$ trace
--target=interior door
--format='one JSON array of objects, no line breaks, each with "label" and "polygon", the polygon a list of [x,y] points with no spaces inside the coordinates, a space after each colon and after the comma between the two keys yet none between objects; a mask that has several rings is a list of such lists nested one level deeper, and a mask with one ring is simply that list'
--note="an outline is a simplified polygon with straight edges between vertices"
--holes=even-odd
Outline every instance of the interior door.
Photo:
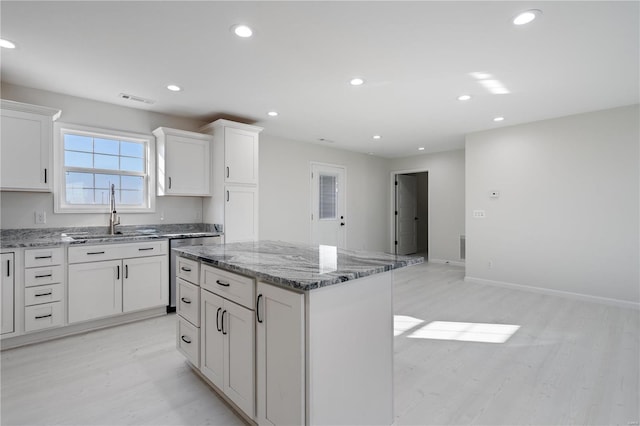
[{"label": "interior door", "polygon": [[311,182],[312,209],[311,216],[311,244],[334,246],[344,248],[346,244],[346,169],[342,167],[312,163]]},{"label": "interior door", "polygon": [[417,180],[415,176],[407,175],[396,175],[396,254],[403,255],[417,253]]}]

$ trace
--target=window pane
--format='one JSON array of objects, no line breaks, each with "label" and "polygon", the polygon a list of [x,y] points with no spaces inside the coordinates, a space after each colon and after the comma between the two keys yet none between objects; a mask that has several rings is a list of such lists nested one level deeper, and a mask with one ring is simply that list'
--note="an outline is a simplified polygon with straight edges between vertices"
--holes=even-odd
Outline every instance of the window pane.
[{"label": "window pane", "polygon": [[122,189],[129,190],[133,190],[142,191],[144,184],[144,178],[140,176],[121,176],[121,185]]},{"label": "window pane", "polygon": [[120,144],[120,151],[121,149],[120,155],[127,156],[131,157],[144,158],[144,144],[140,143],[129,142],[121,141]]},{"label": "window pane", "polygon": [[106,155],[95,154],[94,159],[94,167],[100,169],[109,169],[118,170],[118,158],[120,158],[116,156]]},{"label": "window pane", "polygon": [[64,165],[68,167],[78,167],[93,168],[92,160],[92,154],[88,153],[82,153],[69,151],[65,151],[65,158]]},{"label": "window pane", "polygon": [[320,219],[336,219],[337,215],[337,177],[335,176],[319,175],[319,215]]},{"label": "window pane", "polygon": [[104,154],[119,155],[119,141],[115,140],[106,139],[102,139],[96,138],[94,141],[94,152]]},{"label": "window pane", "polygon": [[120,170],[129,171],[144,172],[144,163],[143,159],[139,158],[125,157],[121,157]]},{"label": "window pane", "polygon": [[93,150],[92,138],[87,136],[83,136],[70,134],[64,134],[64,149],[67,150],[81,151],[88,152],[92,152]]},{"label": "window pane", "polygon": [[100,174],[95,174],[95,188],[104,189],[110,189],[110,184],[114,184],[116,190],[120,188],[120,176],[116,175]]},{"label": "window pane", "polygon": [[121,190],[121,199],[120,203],[128,205],[141,205],[143,201],[143,192],[141,191]]},{"label": "window pane", "polygon": [[69,204],[94,204],[93,195],[93,189],[70,189],[72,190],[67,189],[66,194],[66,202]]},{"label": "window pane", "polygon": [[[106,189],[96,189],[95,192],[95,204],[104,205],[109,205],[110,201],[110,190]],[[116,195],[117,197],[117,192]]]},{"label": "window pane", "polygon": [[89,173],[66,172],[66,185],[67,191],[74,189],[93,188],[93,174]]}]

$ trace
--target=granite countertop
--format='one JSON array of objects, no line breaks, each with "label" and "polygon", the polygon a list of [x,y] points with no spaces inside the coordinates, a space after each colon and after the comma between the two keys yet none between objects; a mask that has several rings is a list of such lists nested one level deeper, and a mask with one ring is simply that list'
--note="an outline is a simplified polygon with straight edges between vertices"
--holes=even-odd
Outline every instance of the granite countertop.
[{"label": "granite countertop", "polygon": [[273,284],[305,291],[316,289],[423,262],[424,258],[416,256],[402,256],[383,253],[346,250],[328,246],[315,246],[273,241],[258,241],[260,242],[234,243],[223,245],[192,246],[174,249],[182,256],[203,262],[222,269],[248,276]]},{"label": "granite countertop", "polygon": [[11,248],[23,248],[68,245],[116,243],[142,241],[166,238],[185,238],[219,236],[223,234],[214,230],[214,225],[199,223],[201,224],[124,225],[118,225],[116,231],[120,233],[112,236],[108,234],[107,226],[94,227],[7,229],[0,232],[0,248],[4,249]]}]

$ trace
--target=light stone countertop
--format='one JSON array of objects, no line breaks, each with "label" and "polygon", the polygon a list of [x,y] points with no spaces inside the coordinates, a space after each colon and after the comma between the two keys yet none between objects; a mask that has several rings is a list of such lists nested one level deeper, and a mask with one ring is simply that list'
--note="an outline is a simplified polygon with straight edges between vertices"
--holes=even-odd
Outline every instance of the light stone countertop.
[{"label": "light stone countertop", "polygon": [[192,246],[174,249],[179,255],[232,272],[252,277],[273,284],[305,291],[312,290],[400,268],[414,264],[423,263],[424,259],[418,256],[402,256],[376,252],[356,251],[341,249],[330,246],[305,245],[278,241],[259,241],[244,243],[233,243],[222,245]]}]

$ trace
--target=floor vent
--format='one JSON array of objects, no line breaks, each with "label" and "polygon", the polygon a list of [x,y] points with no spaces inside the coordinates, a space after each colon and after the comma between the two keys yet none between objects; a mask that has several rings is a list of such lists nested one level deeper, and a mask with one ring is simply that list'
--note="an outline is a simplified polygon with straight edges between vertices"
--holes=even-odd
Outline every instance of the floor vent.
[{"label": "floor vent", "polygon": [[465,235],[460,235],[460,258],[461,260],[465,260],[466,256],[466,240]]}]

